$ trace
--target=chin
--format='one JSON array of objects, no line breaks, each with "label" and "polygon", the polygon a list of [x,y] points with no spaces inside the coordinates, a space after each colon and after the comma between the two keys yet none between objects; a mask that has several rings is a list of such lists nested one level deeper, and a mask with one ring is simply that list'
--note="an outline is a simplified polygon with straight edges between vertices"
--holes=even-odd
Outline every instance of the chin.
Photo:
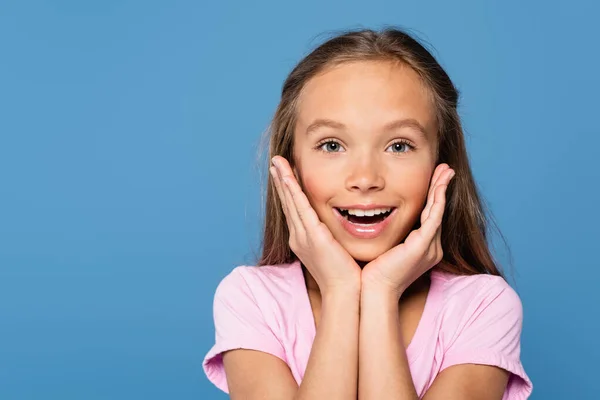
[{"label": "chin", "polygon": [[378,257],[383,254],[391,248],[391,246],[379,245],[375,245],[371,243],[366,242],[362,244],[355,244],[344,246],[350,255],[357,261],[361,262],[366,263],[370,262]]}]

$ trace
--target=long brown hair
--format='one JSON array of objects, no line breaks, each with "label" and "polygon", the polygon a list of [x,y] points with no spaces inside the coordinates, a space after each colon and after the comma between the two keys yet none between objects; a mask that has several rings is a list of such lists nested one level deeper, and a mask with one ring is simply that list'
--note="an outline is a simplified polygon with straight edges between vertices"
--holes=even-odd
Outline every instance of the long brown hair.
[{"label": "long brown hair", "polygon": [[[461,121],[457,110],[459,93],[445,71],[425,47],[403,30],[388,27],[378,32],[370,29],[345,31],[326,41],[311,52],[295,66],[284,82],[280,101],[264,138],[269,141],[269,156],[267,162],[276,155],[286,158],[293,168],[293,137],[297,119],[296,115],[298,100],[304,86],[311,78],[328,68],[345,62],[364,61],[385,61],[400,62],[416,71],[433,97],[438,125],[438,158],[436,164],[446,163],[457,172],[447,190],[447,204],[442,223],[442,238],[443,259],[437,268],[459,275],[490,274],[504,277],[490,251],[487,241],[488,219],[496,226],[488,209],[484,206],[470,168]],[[257,266],[290,263],[298,259],[289,248],[289,234],[285,217],[272,178],[268,175],[262,251]],[[421,225],[418,221],[415,229]]]}]

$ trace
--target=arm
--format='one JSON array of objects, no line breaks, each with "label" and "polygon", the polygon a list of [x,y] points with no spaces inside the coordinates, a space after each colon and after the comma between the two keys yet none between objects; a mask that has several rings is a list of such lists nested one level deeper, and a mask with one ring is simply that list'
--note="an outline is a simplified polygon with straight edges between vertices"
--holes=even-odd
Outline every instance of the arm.
[{"label": "arm", "polygon": [[405,290],[417,279],[434,265],[440,262],[443,255],[441,243],[441,224],[445,206],[445,191],[455,172],[446,164],[439,164],[432,178],[427,203],[421,215],[421,227],[411,232],[404,241],[368,263],[362,270],[361,311],[359,354],[359,396],[360,400],[398,399],[409,400],[418,398],[413,382],[401,333],[398,312],[398,302]]},{"label": "arm", "polygon": [[412,380],[400,327],[398,312],[398,297],[390,292],[364,284],[361,293],[361,313],[359,337],[359,399],[363,400],[376,399],[380,400],[393,399],[418,399]]},{"label": "arm", "polygon": [[[415,390],[405,350],[405,346],[401,333],[397,307],[398,301],[397,297],[381,289],[363,287],[361,298],[361,308],[359,356],[359,399],[398,400],[419,399]],[[435,379],[432,385],[423,398],[427,400],[443,399],[448,400],[471,400],[502,399],[509,376],[508,371],[492,365],[461,364],[452,366],[442,371]]]},{"label": "arm", "polygon": [[425,394],[424,399],[431,400],[445,398],[450,400],[459,399],[525,399],[531,394],[532,385],[520,361],[520,339],[522,327],[523,313],[522,303],[518,295],[502,277],[484,277],[485,284],[475,286],[478,290],[469,292],[467,308],[461,314],[461,318],[456,320],[455,332],[449,342],[440,365],[440,371],[431,386]]},{"label": "arm", "polygon": [[355,400],[357,395],[359,300],[360,295],[358,290],[339,291],[323,294],[320,323],[315,338],[304,377],[299,388],[296,383],[288,366],[280,359],[270,354],[257,351],[241,349],[225,352],[223,359],[231,399],[288,399],[301,400],[308,399]]},{"label": "arm", "polygon": [[325,399],[356,400],[357,394],[359,309],[360,291],[350,290],[346,292],[327,293],[323,294],[321,317],[318,330],[312,348],[304,378],[295,399]]},{"label": "arm", "polygon": [[435,379],[432,385],[426,393],[423,399],[428,400],[440,399],[451,400],[501,400],[505,392],[509,376],[508,371],[492,365],[461,364],[452,366],[441,372]]},{"label": "arm", "polygon": [[288,224],[290,249],[298,256],[317,283],[322,296],[321,317],[303,380],[297,389],[289,369],[283,361],[271,359],[268,355],[233,353],[227,357],[226,373],[231,394],[248,399],[298,399],[355,400],[357,395],[358,351],[358,334],[360,295],[360,269],[354,260],[336,240],[328,229],[319,219],[299,185],[287,160],[278,156],[273,159],[274,166],[269,169]]},{"label": "arm", "polygon": [[[443,253],[441,245],[441,225],[445,204],[445,191],[454,174],[453,170],[440,165],[433,176],[427,204],[421,215],[421,228],[410,233],[404,242],[375,259],[362,269],[361,311],[359,353],[359,397],[366,400],[395,399],[401,400],[417,399],[418,395],[414,387],[401,332],[398,314],[398,301],[406,288],[420,276],[442,260]],[[453,365],[440,373],[425,396],[426,400],[443,399],[502,399],[509,375],[502,369],[487,365],[462,365]],[[455,364],[477,358],[465,358],[464,353],[471,351],[472,345],[467,343],[464,349],[460,348],[461,340],[454,351]],[[479,337],[490,324],[484,320],[482,327],[475,324],[473,334]],[[498,315],[506,314],[502,306]],[[453,352],[447,355],[451,361]],[[507,326],[519,326],[513,323]],[[492,313],[492,319],[497,315]]]}]

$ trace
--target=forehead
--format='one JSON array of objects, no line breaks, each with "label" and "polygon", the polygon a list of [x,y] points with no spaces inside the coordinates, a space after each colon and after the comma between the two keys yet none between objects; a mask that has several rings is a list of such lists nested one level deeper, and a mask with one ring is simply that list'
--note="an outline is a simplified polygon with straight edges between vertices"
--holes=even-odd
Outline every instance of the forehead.
[{"label": "forehead", "polygon": [[425,128],[428,134],[434,136],[436,128],[435,119],[435,110],[430,93],[416,72],[404,64],[378,61],[361,61],[342,64],[328,69],[309,80],[305,85],[300,96],[298,106],[298,128],[305,130],[313,122],[318,119],[330,119],[358,129],[370,129],[386,126],[392,121],[400,119],[414,119]]}]

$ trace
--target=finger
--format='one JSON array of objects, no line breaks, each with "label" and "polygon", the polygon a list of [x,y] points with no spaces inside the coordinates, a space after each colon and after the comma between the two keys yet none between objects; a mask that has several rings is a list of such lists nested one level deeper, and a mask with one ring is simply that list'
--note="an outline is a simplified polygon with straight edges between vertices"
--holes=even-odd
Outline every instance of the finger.
[{"label": "finger", "polygon": [[438,177],[433,185],[430,190],[431,190],[429,195],[427,204],[422,214],[422,221],[426,220],[429,216],[430,211],[431,213],[431,208],[434,202],[434,197],[435,191],[439,185],[444,185],[442,184],[448,185],[450,180],[449,177],[451,178],[455,172],[450,168],[448,168],[438,175]]},{"label": "finger", "polygon": [[431,180],[431,184],[428,192],[428,196],[432,195],[433,189],[436,185],[439,179],[443,174],[446,171],[451,168],[446,164],[440,164],[436,169],[433,176]]},{"label": "finger", "polygon": [[429,243],[426,244],[425,259],[427,262],[427,269],[431,268],[440,263],[443,257],[443,253],[441,243],[441,226],[439,226],[432,239]]},{"label": "finger", "polygon": [[433,202],[433,193],[438,182],[439,178],[443,172],[449,168],[446,164],[441,164],[436,168],[433,176],[431,180],[427,196],[427,201],[422,214],[421,223],[426,219],[430,209]]},{"label": "finger", "polygon": [[288,208],[290,219],[293,221],[294,227],[297,233],[305,232],[305,228],[301,218],[298,212],[294,197],[291,192],[290,186],[293,184],[292,179],[289,175],[282,177],[284,183],[283,190],[286,200],[286,204]]},{"label": "finger", "polygon": [[295,176],[289,163],[288,160],[283,157],[279,156],[275,156],[277,157],[274,157],[273,162],[277,169],[280,175],[282,180],[287,177],[290,177],[295,179]]},{"label": "finger", "polygon": [[284,192],[283,183],[276,168],[271,166],[269,169],[271,173],[272,177],[281,205],[282,209],[284,213],[290,234],[292,234],[294,229],[293,225],[293,221],[291,219],[289,215],[289,211],[287,207],[286,200]]},{"label": "finger", "polygon": [[445,163],[444,163],[437,166],[433,176],[432,178],[432,182],[434,185],[439,178],[446,170],[450,169],[449,165]]},{"label": "finger", "polygon": [[296,180],[293,175],[290,177],[286,177],[288,188],[292,197],[294,206],[303,225],[304,229],[308,229],[316,227],[320,222],[320,221],[315,211],[312,207],[307,197],[301,188],[297,180]]},{"label": "finger", "polygon": [[442,229],[443,227],[441,223],[440,224],[434,236],[433,242],[432,244],[437,251],[438,247],[440,249],[442,249],[441,241],[442,235]]},{"label": "finger", "polygon": [[436,232],[434,239],[434,244],[438,244],[439,243],[441,248],[441,239],[442,229],[442,225],[441,222]]},{"label": "finger", "polygon": [[275,167],[270,167],[269,170],[271,174],[273,182],[277,192],[281,205],[285,215],[286,215],[287,218],[288,213],[285,202],[285,199],[282,186],[283,184]]},{"label": "finger", "polygon": [[443,226],[441,222],[436,232],[435,237],[433,242],[433,246],[435,246],[435,256],[434,263],[432,267],[442,262],[444,256],[444,252],[442,244],[442,236]]},{"label": "finger", "polygon": [[447,185],[443,184],[440,184],[434,193],[434,202],[430,210],[429,215],[420,228],[422,236],[427,239],[431,240],[435,237],[436,232],[441,225],[446,203],[445,196]]},{"label": "finger", "polygon": [[284,157],[277,157],[274,161],[278,168],[285,186],[284,191],[286,198],[286,202],[291,218],[298,222],[302,229],[306,230],[307,225],[310,226],[317,224],[319,220],[303,192],[289,163]]},{"label": "finger", "polygon": [[290,183],[296,182],[294,175],[288,161],[284,157],[278,156],[273,158],[273,161],[282,182],[282,192],[285,199],[286,206],[290,223],[293,224],[293,228],[296,233],[300,234],[305,231],[302,221],[298,213],[296,205],[290,189]]}]

